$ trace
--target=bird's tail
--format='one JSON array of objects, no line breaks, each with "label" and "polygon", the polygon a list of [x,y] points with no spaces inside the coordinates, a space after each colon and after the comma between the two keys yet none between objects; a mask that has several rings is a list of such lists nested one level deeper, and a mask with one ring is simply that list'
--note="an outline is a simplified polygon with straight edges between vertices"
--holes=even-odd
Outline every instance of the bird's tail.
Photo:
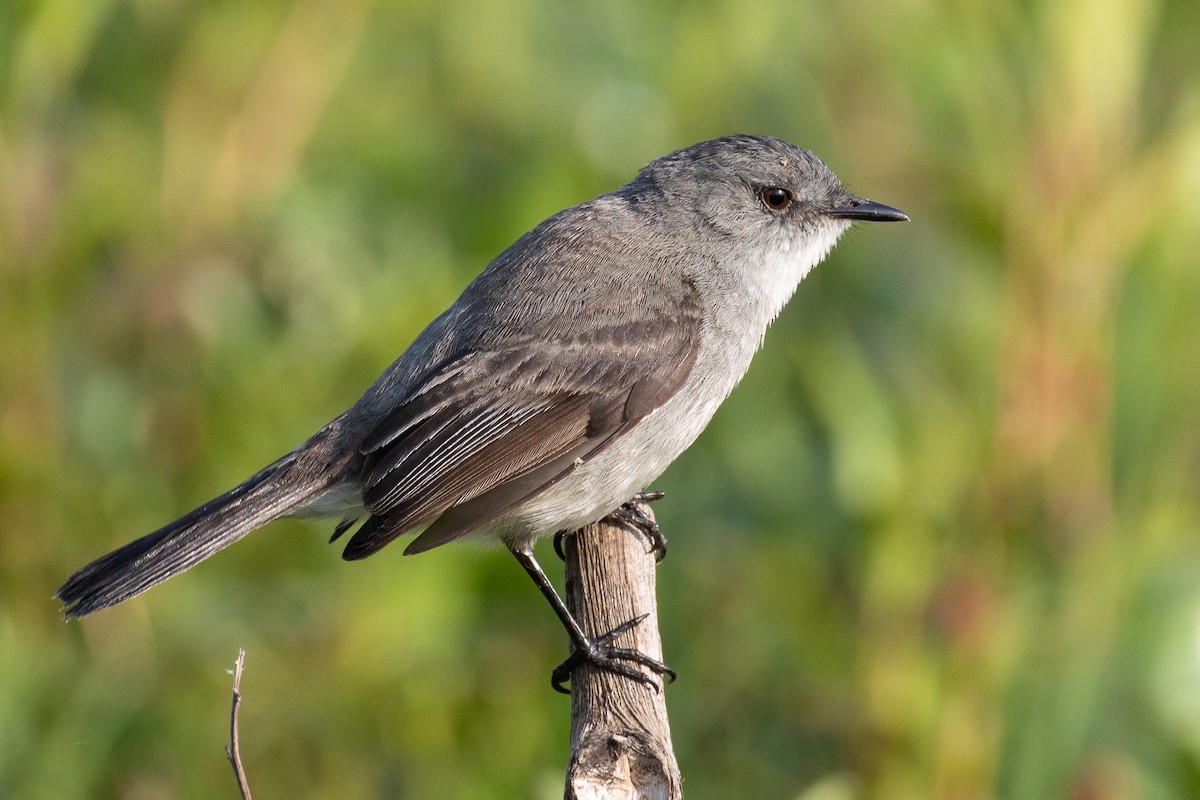
[{"label": "bird's tail", "polygon": [[319,433],[305,445],[261,471],[230,491],[208,502],[181,518],[92,562],[71,576],[54,596],[65,604],[64,612],[68,618],[82,617],[135,596],[204,560],[262,526],[300,508],[331,487],[339,476],[328,458],[312,458],[314,450],[323,449]]}]

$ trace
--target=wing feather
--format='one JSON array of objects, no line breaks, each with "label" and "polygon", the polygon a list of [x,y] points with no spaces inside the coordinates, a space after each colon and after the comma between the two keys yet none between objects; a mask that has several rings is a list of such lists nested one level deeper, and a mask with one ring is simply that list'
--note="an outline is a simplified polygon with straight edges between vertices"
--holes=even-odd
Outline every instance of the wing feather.
[{"label": "wing feather", "polygon": [[672,318],[617,323],[562,341],[524,342],[520,345],[483,352],[475,350],[442,363],[364,439],[363,499],[371,516],[346,545],[346,559],[367,557],[406,531],[439,519],[409,550],[425,550],[482,526],[543,490],[673,396],[689,374],[698,352],[700,305],[693,286]]}]

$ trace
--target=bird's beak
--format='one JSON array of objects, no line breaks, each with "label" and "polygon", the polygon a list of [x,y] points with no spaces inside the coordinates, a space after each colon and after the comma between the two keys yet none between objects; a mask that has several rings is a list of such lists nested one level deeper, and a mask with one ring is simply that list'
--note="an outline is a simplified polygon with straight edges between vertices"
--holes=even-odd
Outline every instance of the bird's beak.
[{"label": "bird's beak", "polygon": [[829,216],[843,218],[870,221],[909,221],[909,217],[904,212],[892,207],[865,199],[853,196],[846,196],[838,206],[831,208],[826,211]]}]

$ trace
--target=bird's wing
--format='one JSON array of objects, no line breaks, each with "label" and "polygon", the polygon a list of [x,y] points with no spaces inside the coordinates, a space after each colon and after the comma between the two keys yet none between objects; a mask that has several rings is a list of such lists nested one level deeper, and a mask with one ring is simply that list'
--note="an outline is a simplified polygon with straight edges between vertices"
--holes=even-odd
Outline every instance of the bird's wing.
[{"label": "bird's wing", "polygon": [[343,557],[354,559],[370,555],[406,531],[441,517],[405,550],[416,553],[444,543],[485,524],[549,487],[576,464],[597,454],[616,436],[670,399],[688,376],[698,352],[700,307],[695,289],[690,287],[684,301],[666,317],[620,322],[560,341],[530,341],[500,349],[470,352],[433,371],[364,441],[363,502],[372,515],[350,540]]}]

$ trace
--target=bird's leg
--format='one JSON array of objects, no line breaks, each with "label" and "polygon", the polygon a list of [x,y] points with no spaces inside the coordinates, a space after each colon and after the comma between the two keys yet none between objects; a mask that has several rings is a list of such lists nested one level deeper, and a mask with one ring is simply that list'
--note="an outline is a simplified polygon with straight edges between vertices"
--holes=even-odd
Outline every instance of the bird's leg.
[{"label": "bird's leg", "polygon": [[549,602],[565,628],[572,643],[571,653],[552,673],[552,687],[563,694],[570,694],[564,685],[578,665],[586,661],[598,667],[643,683],[657,690],[659,686],[653,678],[626,662],[639,664],[671,681],[675,680],[675,672],[662,662],[635,649],[613,647],[609,644],[622,634],[640,624],[648,616],[643,614],[594,639],[588,637],[569,610],[536,560],[529,545],[509,549]]},{"label": "bird's leg", "polygon": [[[628,501],[613,512],[614,515],[637,528],[649,539],[657,563],[661,563],[667,553],[667,539],[655,520],[642,511],[642,505],[657,501],[666,495],[664,491],[644,491],[636,494]],[[560,559],[565,561],[565,552],[563,548],[563,542],[566,537],[574,534],[574,531],[563,530],[554,534],[553,541],[554,550]]]}]

